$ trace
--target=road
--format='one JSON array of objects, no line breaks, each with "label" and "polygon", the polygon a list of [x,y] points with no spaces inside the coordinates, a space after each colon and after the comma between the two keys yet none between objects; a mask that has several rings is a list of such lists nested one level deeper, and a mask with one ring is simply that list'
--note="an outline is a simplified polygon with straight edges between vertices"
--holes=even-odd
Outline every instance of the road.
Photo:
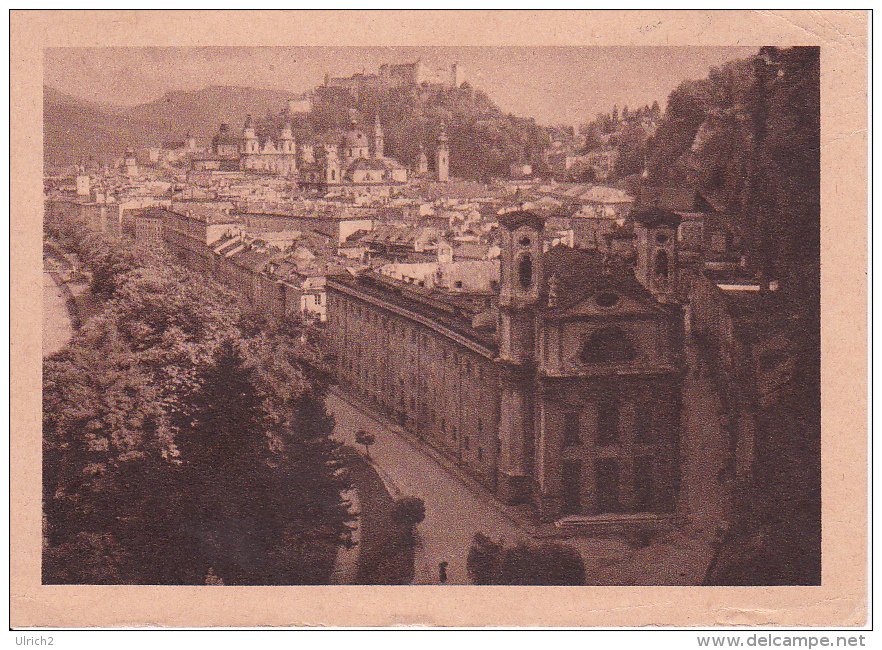
[{"label": "road", "polygon": [[[689,345],[687,351],[691,371],[684,383],[684,428],[683,443],[686,460],[683,472],[683,498],[691,524],[687,530],[663,537],[645,549],[635,550],[617,538],[599,539],[572,539],[564,541],[580,549],[586,561],[589,577],[596,584],[698,584],[711,557],[710,541],[725,511],[726,489],[717,479],[725,457],[725,438],[720,428],[719,415],[720,403],[706,372],[694,373],[699,366],[696,347]],[[329,395],[325,402],[338,421],[335,436],[353,445],[356,430],[363,428],[377,437],[370,451],[375,463],[392,485],[390,491],[420,497],[426,502],[426,520],[418,527],[424,542],[423,553],[417,553],[414,584],[438,584],[438,562],[448,561],[448,584],[468,584],[465,560],[474,533],[480,531],[497,540],[501,537],[509,544],[530,537],[488,502],[472,493],[464,484],[377,420],[335,395]]]},{"label": "road", "polygon": [[700,360],[696,344],[689,342],[686,347],[687,357],[690,371],[684,382],[684,441],[686,457],[683,479],[688,516],[697,524],[712,529],[725,514],[726,488],[717,479],[726,457],[726,437],[721,428],[720,415],[721,403],[715,392],[713,383]]},{"label": "road", "polygon": [[415,496],[424,500],[426,507],[425,521],[417,527],[423,542],[422,551],[417,553],[414,584],[439,584],[438,566],[441,561],[448,561],[448,584],[469,584],[466,567],[466,557],[475,532],[481,532],[498,541],[502,537],[508,545],[520,540],[529,540],[529,535],[491,505],[476,496],[462,483],[376,420],[335,395],[329,394],[325,401],[328,409],[336,418],[335,437],[354,445],[356,431],[361,428],[375,435],[377,441],[370,448],[371,457],[385,475],[383,480],[389,480],[404,495]]},{"label": "road", "polygon": [[47,271],[43,273],[43,307],[42,330],[42,352],[44,357],[51,355],[61,349],[68,341],[73,333],[73,324],[67,306],[66,296],[54,281],[52,277]]}]

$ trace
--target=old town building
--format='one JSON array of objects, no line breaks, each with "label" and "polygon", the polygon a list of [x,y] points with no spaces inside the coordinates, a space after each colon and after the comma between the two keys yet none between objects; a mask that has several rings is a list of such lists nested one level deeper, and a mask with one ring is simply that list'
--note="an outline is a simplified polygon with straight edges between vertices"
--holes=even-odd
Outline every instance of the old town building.
[{"label": "old town building", "polygon": [[636,279],[631,268],[603,257],[600,253],[558,246],[543,251],[543,218],[521,211],[501,215],[501,264],[498,290],[474,292],[419,287],[369,272],[327,278],[329,339],[336,355],[336,371],[341,384],[375,405],[461,465],[508,503],[533,503],[543,519],[674,512],[680,483],[680,421],[683,356],[682,316],[678,305],[662,303]]}]

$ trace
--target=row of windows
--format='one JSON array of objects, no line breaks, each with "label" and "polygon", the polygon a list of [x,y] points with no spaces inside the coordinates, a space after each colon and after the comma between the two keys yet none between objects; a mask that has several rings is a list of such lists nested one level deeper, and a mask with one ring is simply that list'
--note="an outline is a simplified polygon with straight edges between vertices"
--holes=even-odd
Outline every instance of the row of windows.
[{"label": "row of windows", "polygon": [[[448,427],[447,419],[442,416],[439,420],[436,409],[429,409],[427,402],[421,402],[420,407],[420,412],[431,424],[438,423],[440,432],[445,435],[449,435],[450,439],[455,442],[458,440],[457,430],[455,426]],[[386,392],[386,384],[384,379],[381,383],[390,403],[399,403],[403,410],[409,405],[409,409],[412,413],[417,414],[417,402],[415,397],[406,398],[403,387],[403,379],[400,396],[392,385]],[[366,371],[362,372],[358,364],[354,364],[350,361],[344,363],[344,367],[350,374],[355,374],[359,382],[377,389],[379,383],[376,375],[372,375]],[[462,441],[464,451],[470,450],[471,438],[465,434]],[[495,452],[498,456],[501,452],[501,440],[497,435],[494,439]],[[477,418],[476,424],[479,435],[484,432],[484,422],[482,418]],[[483,448],[479,446],[476,451],[479,460],[483,460]]]},{"label": "row of windows", "polygon": [[[614,513],[626,511],[621,498],[620,464],[614,459],[599,459],[594,462],[595,482],[594,480],[595,507],[596,513]],[[633,459],[633,479],[634,511],[643,511],[650,510],[656,505],[657,495],[653,479],[654,458],[650,456],[638,456]],[[563,508],[566,513],[582,513],[582,463],[578,461],[565,461],[562,468],[563,498]]]},{"label": "row of windows", "polygon": [[[596,435],[595,444],[604,445],[614,444],[620,441],[620,404],[615,401],[604,401],[597,405]],[[634,438],[636,443],[647,444],[655,442],[655,433],[653,424],[652,409],[645,403],[637,403],[634,431]],[[564,416],[564,434],[563,438],[564,446],[575,446],[580,445],[584,442],[581,430],[579,412],[566,412]]]},{"label": "row of windows", "polygon": [[[369,324],[380,324],[384,330],[394,336],[399,336],[403,339],[409,339],[411,343],[418,344],[425,350],[430,350],[432,338],[427,334],[421,334],[416,327],[409,327],[405,324],[397,323],[394,319],[379,315],[356,303],[345,301],[338,303],[339,299],[328,298],[328,305],[332,312],[339,306],[359,319],[363,320]],[[473,372],[473,364],[471,359],[456,352],[451,352],[448,347],[442,345],[440,350],[442,361],[452,360],[453,365],[459,365],[462,359],[463,371],[466,375],[471,376]],[[475,363],[475,373],[479,380],[484,380],[484,369],[480,364]],[[387,347],[392,344],[385,338],[384,343]],[[360,355],[360,347],[357,347]]]}]

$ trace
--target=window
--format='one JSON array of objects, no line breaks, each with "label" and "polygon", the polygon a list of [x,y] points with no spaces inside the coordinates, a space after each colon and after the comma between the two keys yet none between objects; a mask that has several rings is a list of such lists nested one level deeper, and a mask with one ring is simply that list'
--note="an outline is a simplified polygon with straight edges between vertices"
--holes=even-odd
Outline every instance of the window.
[{"label": "window", "polygon": [[610,444],[618,441],[619,409],[618,404],[612,400],[598,403],[597,412],[597,444]]},{"label": "window", "polygon": [[518,277],[521,287],[525,290],[529,289],[532,284],[532,277],[533,273],[532,268],[532,257],[528,254],[523,254],[519,259],[517,267],[518,271]]},{"label": "window", "polygon": [[457,439],[457,431],[456,427],[451,427],[451,437],[453,441],[456,441]]},{"label": "window", "polygon": [[477,428],[479,433],[483,431],[483,422],[481,418],[478,418],[477,421]]},{"label": "window", "polygon": [[470,360],[466,360],[465,367],[465,371],[467,375],[471,375],[472,368],[471,366],[471,362]]},{"label": "window", "polygon": [[440,423],[440,429],[442,432],[446,432],[446,422],[445,418],[441,418]]},{"label": "window", "polygon": [[597,505],[597,513],[614,513],[622,511],[619,501],[619,468],[617,462],[611,459],[601,459],[596,461],[595,465]]},{"label": "window", "polygon": [[415,398],[411,397],[410,400],[410,409],[413,411],[417,410],[416,409],[416,405]]},{"label": "window", "polygon": [[463,445],[465,450],[467,451],[469,450],[470,442],[470,438],[467,434],[463,439]]},{"label": "window", "polygon": [[477,458],[478,462],[483,460],[483,451],[480,445],[477,449]]},{"label": "window", "polygon": [[564,461],[562,468],[563,509],[566,514],[581,514],[581,462],[577,461]]},{"label": "window", "polygon": [[668,257],[667,252],[662,250],[658,252],[655,258],[654,271],[654,276],[662,278],[668,278]]},{"label": "window", "polygon": [[635,442],[645,444],[651,443],[655,442],[655,437],[652,414],[652,407],[645,401],[640,401],[635,406],[635,430],[634,432]]},{"label": "window", "polygon": [[619,300],[619,296],[612,292],[605,291],[597,294],[594,299],[597,304],[602,307],[608,308],[614,306]]},{"label": "window", "polygon": [[443,348],[442,351],[442,360],[446,361],[448,357],[448,350],[445,348]]},{"label": "window", "polygon": [[463,285],[462,281],[460,280],[458,280],[454,282],[454,288],[461,289]]},{"label": "window", "polygon": [[648,511],[652,509],[654,504],[654,495],[652,475],[653,462],[653,458],[649,456],[640,456],[634,458],[634,480],[635,506],[638,511]]},{"label": "window", "polygon": [[636,351],[632,342],[622,330],[616,327],[607,327],[592,333],[583,345],[580,354],[580,360],[584,363],[619,363],[631,361],[636,357]]},{"label": "window", "polygon": [[568,412],[564,414],[564,420],[563,443],[565,447],[568,446],[581,445],[582,443],[580,432],[579,413],[577,412]]}]

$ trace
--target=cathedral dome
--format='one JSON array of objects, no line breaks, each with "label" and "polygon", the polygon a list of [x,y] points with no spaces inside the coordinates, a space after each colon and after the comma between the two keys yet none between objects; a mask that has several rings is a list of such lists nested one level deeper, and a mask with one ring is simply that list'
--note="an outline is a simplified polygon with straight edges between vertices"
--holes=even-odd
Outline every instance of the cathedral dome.
[{"label": "cathedral dome", "polygon": [[347,132],[344,138],[346,147],[368,147],[369,145],[367,136],[361,130],[356,130]]}]

